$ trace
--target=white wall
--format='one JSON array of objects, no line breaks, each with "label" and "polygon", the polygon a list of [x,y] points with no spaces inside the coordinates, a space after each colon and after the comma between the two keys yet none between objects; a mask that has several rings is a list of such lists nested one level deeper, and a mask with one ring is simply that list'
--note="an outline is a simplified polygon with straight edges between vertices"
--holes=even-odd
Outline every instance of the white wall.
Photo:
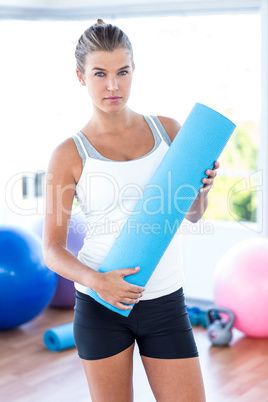
[{"label": "white wall", "polygon": [[[8,6],[29,7],[46,8],[85,7],[89,7],[96,8],[96,6],[107,6],[128,5],[130,6],[140,4],[144,5],[149,4],[161,4],[168,7],[171,4],[179,4],[183,7],[196,7],[200,5],[205,8],[213,6],[218,6],[222,7],[225,4],[232,7],[234,4],[234,0],[225,0],[224,2],[219,0],[193,0],[195,1],[187,0],[170,0],[166,1],[160,0],[132,0],[128,1],[124,0],[101,0],[96,5],[96,0],[0,0],[0,5]],[[259,1],[245,0],[236,0],[235,4],[239,4],[242,6],[246,6],[249,4],[257,3]]]},{"label": "white wall", "polygon": [[166,1],[160,0],[132,0],[128,1],[124,0],[99,0],[97,3],[96,0],[20,0],[0,0],[0,7],[3,6],[10,8],[14,7],[20,9],[24,8],[64,10],[65,9],[86,9],[99,12],[102,9],[104,14],[109,14],[110,12],[123,13],[127,12],[132,13],[148,12],[152,13],[160,11],[165,12],[169,10],[179,10],[182,12],[192,11],[190,12],[200,12],[211,9],[216,10],[222,10],[227,9],[232,10],[236,10],[242,7],[247,8],[257,8],[261,2],[267,0],[184,0],[170,0]]},{"label": "white wall", "polygon": [[[245,226],[238,222],[232,224],[221,222],[211,222],[202,220],[198,223],[194,225],[189,225],[189,234],[183,233],[184,255],[184,261],[187,280],[185,287],[185,292],[188,297],[198,298],[208,300],[213,300],[213,274],[217,263],[226,250],[241,240],[252,237],[267,236],[268,221],[267,202],[267,185],[263,187],[263,202],[260,220],[262,227],[258,228],[253,225],[249,225]],[[262,153],[267,157],[260,159],[260,167],[264,173],[264,181],[267,182],[268,155],[267,134],[268,127],[267,123],[268,69],[268,11],[267,0],[227,0],[223,1],[213,0],[209,0],[205,1],[199,0],[194,1],[170,0],[166,4],[161,0],[132,0],[128,3],[124,0],[103,0],[98,2],[98,9],[102,8],[105,9],[108,5],[110,11],[115,8],[121,5],[124,9],[143,10],[148,9],[154,5],[154,11],[161,8],[167,10],[175,7],[183,12],[183,10],[204,10],[210,7],[222,9],[226,8],[237,9],[240,7],[262,7],[263,19],[263,47],[262,80],[263,93],[262,102],[262,147],[266,147],[266,153]],[[23,0],[25,1],[13,0],[9,1],[0,0],[0,6],[16,7],[53,8],[84,7],[96,10],[96,0],[80,0],[76,1],[68,0]],[[203,232],[208,229],[208,233]],[[7,218],[6,215],[1,218]]]}]

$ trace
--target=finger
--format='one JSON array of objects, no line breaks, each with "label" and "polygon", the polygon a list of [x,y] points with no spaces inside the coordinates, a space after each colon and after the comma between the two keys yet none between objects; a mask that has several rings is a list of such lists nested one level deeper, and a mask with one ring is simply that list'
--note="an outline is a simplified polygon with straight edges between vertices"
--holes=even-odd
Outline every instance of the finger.
[{"label": "finger", "polygon": [[124,301],[125,303],[125,298],[131,299],[132,301],[140,298],[143,296],[143,293],[141,292],[137,293],[132,293],[125,296]]},{"label": "finger", "polygon": [[122,310],[130,310],[134,307],[133,306],[129,304],[125,304],[120,302],[118,302],[115,304],[115,308],[116,307]]},{"label": "finger", "polygon": [[132,292],[136,294],[143,293],[145,289],[144,287],[139,286],[131,284],[130,285],[128,289],[129,292]]},{"label": "finger", "polygon": [[204,194],[204,193],[208,192],[211,188],[213,186],[208,185],[204,185],[200,190],[200,193]]},{"label": "finger", "polygon": [[131,304],[137,304],[139,302],[139,298],[124,298],[124,301],[123,299],[122,303]]},{"label": "finger", "polygon": [[123,277],[126,276],[131,275],[137,273],[140,269],[139,265],[138,267],[132,268],[126,268],[120,269],[120,272]]},{"label": "finger", "polygon": [[215,178],[217,175],[217,171],[213,170],[212,169],[210,176],[211,177]]},{"label": "finger", "polygon": [[212,185],[214,180],[209,178],[206,178],[202,179],[202,182],[207,184],[211,184]]},{"label": "finger", "polygon": [[209,177],[215,178],[217,174],[218,173],[214,170],[211,170],[210,173]]},{"label": "finger", "polygon": [[213,178],[216,177],[217,173],[215,170],[206,170],[206,172],[205,172],[208,176],[208,178],[213,177]]},{"label": "finger", "polygon": [[212,169],[208,169],[204,172],[208,175],[215,173],[215,170],[218,169],[219,169],[220,165],[220,164],[217,160],[214,164],[213,168]]}]

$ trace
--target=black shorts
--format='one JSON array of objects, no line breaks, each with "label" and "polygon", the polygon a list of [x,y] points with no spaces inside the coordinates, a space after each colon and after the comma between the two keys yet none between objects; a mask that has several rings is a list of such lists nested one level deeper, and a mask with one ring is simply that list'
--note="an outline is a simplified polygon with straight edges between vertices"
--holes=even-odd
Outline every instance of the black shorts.
[{"label": "black shorts", "polygon": [[97,302],[91,297],[80,292],[76,291],[76,299],[74,319],[74,336],[75,342],[80,359],[93,360],[100,359],[112,356],[121,352],[132,345],[136,339],[141,355],[149,357],[167,359],[173,359],[197,357],[198,353],[185,304],[185,300],[182,288],[177,291],[165,296],[150,300],[141,301],[134,306],[128,317],[123,316],[105,307]]}]

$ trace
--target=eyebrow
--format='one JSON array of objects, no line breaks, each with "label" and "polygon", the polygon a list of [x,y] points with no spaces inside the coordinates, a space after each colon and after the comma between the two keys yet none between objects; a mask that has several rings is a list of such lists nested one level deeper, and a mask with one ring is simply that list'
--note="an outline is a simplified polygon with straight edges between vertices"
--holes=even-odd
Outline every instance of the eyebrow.
[{"label": "eyebrow", "polygon": [[[91,71],[97,70],[102,71],[107,71],[105,69],[98,67],[93,67]],[[128,68],[129,68],[131,67],[127,65],[125,66],[120,68],[118,71],[124,70]]]}]

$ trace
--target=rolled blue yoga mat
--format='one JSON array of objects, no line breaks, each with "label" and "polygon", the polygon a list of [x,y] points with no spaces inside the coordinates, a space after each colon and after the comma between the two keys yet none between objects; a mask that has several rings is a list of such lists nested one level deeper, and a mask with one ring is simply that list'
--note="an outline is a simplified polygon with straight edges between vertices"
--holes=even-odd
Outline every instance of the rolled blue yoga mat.
[{"label": "rolled blue yoga mat", "polygon": [[[171,145],[144,191],[143,195],[136,205],[117,238],[101,264],[99,271],[103,273],[117,269],[140,266],[140,272],[123,278],[128,282],[141,286],[145,286],[191,206],[203,185],[202,178],[206,177],[205,170],[213,168],[215,162],[219,157],[235,128],[235,124],[225,117],[212,109],[199,103],[196,103]],[[102,300],[95,291],[87,288],[87,293],[98,302],[110,309],[126,317],[130,314],[131,310],[121,310]]]},{"label": "rolled blue yoga mat", "polygon": [[69,323],[63,325],[52,328],[51,328],[44,333],[44,338],[43,338],[45,346],[50,350],[55,352],[63,350],[69,348],[74,347],[75,345],[73,333],[73,323]]}]

